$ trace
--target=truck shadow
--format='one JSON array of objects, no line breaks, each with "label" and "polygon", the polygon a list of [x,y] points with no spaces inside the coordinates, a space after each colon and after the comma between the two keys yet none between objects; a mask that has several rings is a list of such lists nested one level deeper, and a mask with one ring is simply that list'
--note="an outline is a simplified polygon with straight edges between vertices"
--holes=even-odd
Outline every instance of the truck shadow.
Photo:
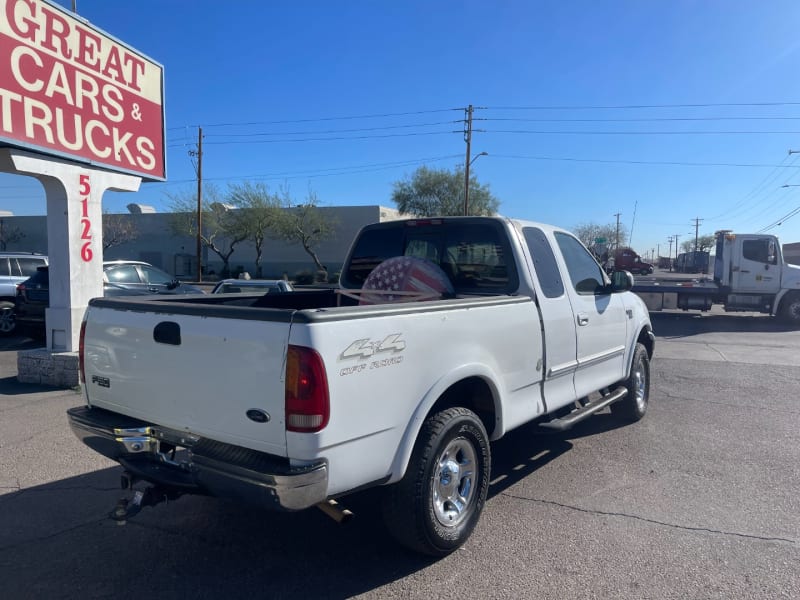
[{"label": "truck shadow", "polygon": [[776,318],[765,315],[737,314],[707,314],[675,312],[664,312],[650,313],[653,329],[658,337],[684,337],[706,333],[741,332],[756,332],[760,333],[797,331],[797,328],[787,324]]},{"label": "truck shadow", "polygon": [[[147,508],[121,527],[107,516],[123,493],[119,488],[120,467],[113,467],[0,496],[0,569],[14,576],[4,578],[4,598],[69,598],[87,595],[94,597],[189,597],[347,598],[371,591],[422,570],[446,571],[448,562],[465,558],[458,552],[439,561],[407,552],[390,540],[382,522],[380,489],[354,494],[342,502],[357,515],[348,525],[340,526],[315,508],[299,513],[272,513],[210,498],[188,496],[154,508]],[[490,499],[573,448],[563,435],[540,437],[525,427],[493,445],[494,461]]]}]

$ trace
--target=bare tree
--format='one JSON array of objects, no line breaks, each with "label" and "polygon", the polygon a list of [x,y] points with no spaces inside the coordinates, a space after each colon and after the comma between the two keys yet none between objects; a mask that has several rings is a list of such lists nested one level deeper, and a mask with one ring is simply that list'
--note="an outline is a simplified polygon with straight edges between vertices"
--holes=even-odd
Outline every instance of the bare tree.
[{"label": "bare tree", "polygon": [[268,187],[262,183],[255,183],[245,182],[241,184],[230,185],[228,196],[228,200],[237,210],[235,217],[240,220],[240,228],[246,231],[248,239],[253,241],[256,254],[255,264],[256,268],[256,277],[262,277],[262,266],[263,246],[266,239],[270,237],[276,237],[280,235],[276,225],[282,220],[281,207],[289,201],[278,194],[270,193]]},{"label": "bare tree", "polygon": [[[603,225],[591,222],[578,225],[573,227],[572,231],[588,249],[598,244],[606,243],[605,244],[609,250],[614,250],[616,241],[617,225],[614,223]],[[619,224],[619,241],[620,247],[625,246],[628,238],[627,228],[623,224]],[[604,239],[606,242],[596,242],[600,239]]]},{"label": "bare tree", "polygon": [[24,232],[18,227],[14,225],[9,226],[5,224],[3,219],[0,219],[0,250],[6,251],[8,244],[12,244],[22,240],[25,236]]},{"label": "bare tree", "polygon": [[103,241],[103,250],[130,242],[136,240],[139,236],[139,231],[136,223],[132,215],[104,213],[102,217]]},{"label": "bare tree", "polygon": [[[201,208],[201,228],[200,235],[201,243],[217,254],[223,263],[223,274],[228,274],[230,258],[237,245],[248,238],[248,232],[233,206],[225,203],[216,187],[208,186],[203,189],[203,200]],[[172,213],[170,223],[171,229],[177,234],[193,237],[197,236],[197,195],[193,192],[189,191],[172,195],[168,194]]]},{"label": "bare tree", "polygon": [[[337,225],[336,221],[325,217],[319,209],[317,195],[310,191],[304,204],[300,204],[284,210],[281,219],[276,225],[276,230],[283,239],[290,243],[300,243],[306,253],[310,256],[317,268],[318,272],[326,272],[326,269],[318,257],[315,248],[320,242],[333,236]],[[284,192],[284,200],[289,202],[288,193]]]}]

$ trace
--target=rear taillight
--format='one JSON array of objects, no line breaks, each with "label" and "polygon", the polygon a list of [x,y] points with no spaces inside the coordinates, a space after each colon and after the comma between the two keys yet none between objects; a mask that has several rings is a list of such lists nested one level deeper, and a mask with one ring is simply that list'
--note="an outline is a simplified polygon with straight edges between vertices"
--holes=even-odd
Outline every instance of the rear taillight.
[{"label": "rear taillight", "polygon": [[306,347],[289,345],[287,356],[285,386],[285,410],[287,431],[300,432],[318,432],[328,424],[330,413],[329,394],[324,365],[321,357],[315,350]]},{"label": "rear taillight", "polygon": [[16,285],[16,295],[24,295],[26,288],[24,284],[21,283]]},{"label": "rear taillight", "polygon": [[85,318],[81,323],[79,335],[79,346],[78,350],[79,356],[79,380],[81,383],[85,383],[85,370],[84,351],[85,349],[84,344],[86,324]]}]

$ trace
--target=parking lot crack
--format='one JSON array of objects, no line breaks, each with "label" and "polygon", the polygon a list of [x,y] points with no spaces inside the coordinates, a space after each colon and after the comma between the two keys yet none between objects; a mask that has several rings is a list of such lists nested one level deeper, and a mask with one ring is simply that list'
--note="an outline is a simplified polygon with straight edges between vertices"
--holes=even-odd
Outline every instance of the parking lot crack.
[{"label": "parking lot crack", "polygon": [[65,534],[87,526],[101,523],[106,520],[106,517],[102,518],[94,518],[57,531],[50,534],[27,539],[19,542],[6,545],[0,545],[0,552],[10,550],[14,550],[29,545],[53,539]]},{"label": "parking lot crack", "polygon": [[585,508],[553,501],[516,495],[504,491],[502,495],[513,499],[553,506],[587,514],[625,518],[680,530],[728,536],[752,540],[785,543],[798,546],[798,540],[786,538],[756,535],[738,532],[726,531],[712,528],[700,527],[670,523],[649,518],[625,513]]},{"label": "parking lot crack", "polygon": [[730,362],[728,358],[726,357],[724,353],[715,346],[711,344],[706,343],[705,346],[709,349],[715,352],[726,362]]}]

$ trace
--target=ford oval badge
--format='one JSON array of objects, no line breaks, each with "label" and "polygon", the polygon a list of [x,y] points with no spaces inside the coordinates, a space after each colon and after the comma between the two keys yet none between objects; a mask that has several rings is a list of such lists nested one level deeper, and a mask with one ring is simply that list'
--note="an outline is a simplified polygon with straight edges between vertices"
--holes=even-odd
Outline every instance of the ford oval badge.
[{"label": "ford oval badge", "polygon": [[260,409],[250,409],[246,412],[246,416],[251,420],[258,423],[265,423],[270,421],[270,415],[266,412]]}]

